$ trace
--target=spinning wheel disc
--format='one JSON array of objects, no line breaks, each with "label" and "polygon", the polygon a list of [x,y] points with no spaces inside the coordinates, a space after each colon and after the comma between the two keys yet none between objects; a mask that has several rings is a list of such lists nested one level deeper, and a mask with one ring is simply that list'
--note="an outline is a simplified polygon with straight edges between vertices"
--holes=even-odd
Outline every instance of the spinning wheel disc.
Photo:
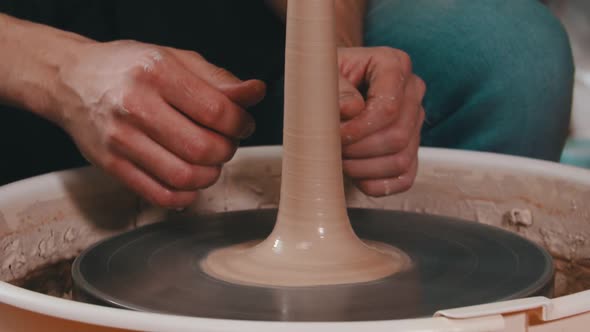
[{"label": "spinning wheel disc", "polygon": [[77,298],[85,301],[136,310],[194,316],[208,318],[277,321],[352,321],[401,319],[429,316],[438,310],[550,293],[553,274],[552,258],[539,246],[512,233],[493,227],[446,217],[383,210],[351,209],[349,215],[356,233],[363,239],[387,243],[403,251],[412,258],[413,265],[410,270],[373,282],[332,286],[310,287],[269,287],[237,285],[214,279],[201,270],[200,261],[212,250],[238,243],[265,238],[271,231],[276,218],[277,210],[258,210],[222,213],[163,222],[138,229],[103,241],[83,252],[74,262],[73,273]]}]

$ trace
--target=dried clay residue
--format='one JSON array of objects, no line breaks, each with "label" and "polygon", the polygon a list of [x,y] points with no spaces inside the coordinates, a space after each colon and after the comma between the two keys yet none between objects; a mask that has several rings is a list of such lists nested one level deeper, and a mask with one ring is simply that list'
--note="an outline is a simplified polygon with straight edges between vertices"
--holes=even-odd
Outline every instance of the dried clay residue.
[{"label": "dried clay residue", "polygon": [[562,259],[554,259],[556,269],[555,282],[555,296],[557,297],[575,293],[590,289],[590,259],[574,261]]},{"label": "dried clay residue", "polygon": [[4,275],[13,276],[18,275],[20,270],[24,267],[27,262],[23,250],[22,244],[20,239],[12,239],[2,246],[3,259],[0,265],[0,275]]},{"label": "dried clay residue", "polygon": [[7,232],[11,231],[10,230],[9,226],[3,213],[0,210],[0,234]]},{"label": "dried clay residue", "polygon": [[66,260],[39,269],[30,273],[26,277],[11,282],[11,284],[33,291],[61,298],[72,299],[72,292],[73,284],[71,276],[71,267],[74,260]]}]

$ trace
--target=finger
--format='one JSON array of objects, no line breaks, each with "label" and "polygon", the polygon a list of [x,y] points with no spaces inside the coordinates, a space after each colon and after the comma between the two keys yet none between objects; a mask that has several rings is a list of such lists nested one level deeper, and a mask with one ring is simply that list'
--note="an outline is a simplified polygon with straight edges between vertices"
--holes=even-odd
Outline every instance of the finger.
[{"label": "finger", "polygon": [[363,97],[357,88],[345,78],[341,75],[339,79],[339,101],[341,113],[341,120],[347,120],[351,119],[355,117],[363,111],[365,104]]},{"label": "finger", "polygon": [[360,86],[365,79],[365,75],[367,71],[368,58],[366,57],[367,53],[367,48],[361,47],[346,47],[344,48],[338,48],[338,52],[339,68],[341,75],[355,86]]},{"label": "finger", "polygon": [[227,137],[242,139],[246,138],[252,134],[255,128],[254,120],[251,115],[218,90],[188,70],[177,61],[172,59],[166,62],[161,70],[149,72],[159,92],[166,102],[199,124],[218,132]]},{"label": "finger", "polygon": [[182,208],[187,206],[196,200],[198,193],[194,191],[175,191],[165,187],[129,161],[119,158],[113,158],[103,167],[106,171],[119,179],[125,185],[140,195],[153,204],[164,207],[171,208]]},{"label": "finger", "polygon": [[125,139],[116,142],[112,147],[120,156],[130,160],[137,166],[153,177],[171,189],[192,191],[205,188],[214,184],[217,180],[220,174],[220,166],[212,167],[192,165],[180,159],[136,129],[129,126],[126,130]]},{"label": "finger", "polygon": [[[341,128],[343,144],[351,144],[357,142],[366,137],[388,126],[397,120],[400,115],[400,111],[403,101],[404,87],[399,80],[396,72],[392,69],[386,74],[379,74],[377,79],[370,83],[369,89],[372,90],[372,94],[368,95],[366,102],[366,109],[354,118],[342,124]],[[375,88],[373,84],[378,84],[380,88]],[[378,95],[376,91],[380,91]]]},{"label": "finger", "polygon": [[218,85],[217,88],[224,94],[234,102],[242,107],[247,108],[251,107],[261,102],[264,98],[266,94],[266,85],[263,81],[257,80],[249,80],[237,85]]},{"label": "finger", "polygon": [[416,75],[411,75],[408,85],[412,87],[413,97],[413,99],[418,101],[421,106],[424,97],[426,93],[426,85],[424,81],[419,77]]},{"label": "finger", "polygon": [[413,128],[408,128],[405,126],[391,126],[376,133],[356,143],[343,147],[343,157],[346,159],[362,159],[371,158],[399,153],[409,145],[412,137],[419,135],[424,117],[424,113],[421,107],[418,107],[417,118]]},{"label": "finger", "polygon": [[381,130],[389,126],[399,118],[400,102],[392,97],[391,98],[381,97],[383,98],[368,100],[366,109],[353,119],[345,122],[341,125],[341,133],[342,143],[345,145],[349,145],[357,142],[367,137],[372,134]]},{"label": "finger", "polygon": [[343,147],[343,157],[347,159],[359,159],[370,158],[392,154],[399,153],[409,145],[412,138],[420,133],[424,117],[424,112],[423,107],[419,104],[414,104],[409,97],[401,112],[400,119],[395,123],[355,143]]},{"label": "finger", "polygon": [[411,62],[405,53],[388,49],[384,49],[374,54],[369,63],[365,75],[365,80],[368,85],[366,105],[366,111],[361,113],[359,116],[347,122],[342,125],[343,137],[342,137],[344,144],[352,144],[386,127],[397,120],[402,103],[407,81],[406,77],[410,76],[411,72]]},{"label": "finger", "polygon": [[217,88],[234,102],[245,108],[253,106],[260,102],[264,97],[266,93],[266,87],[265,83],[259,80],[254,80],[242,81],[230,72],[209,62],[196,52],[171,48],[167,49],[175,54],[184,66],[194,74],[213,86]]},{"label": "finger", "polygon": [[192,51],[178,49],[167,47],[166,49],[175,55],[181,62],[185,66],[195,74],[199,76],[212,85],[236,85],[242,83],[242,80],[241,80],[230,72],[222,68],[216,66],[207,61],[205,58],[196,52]]},{"label": "finger", "polygon": [[[148,135],[154,141],[161,145],[173,154],[190,164],[206,166],[217,166],[231,160],[236,150],[237,144],[231,140],[217,133],[196,124],[171,107],[157,95],[149,93],[129,97],[125,100],[125,112],[121,112],[117,115],[134,124]],[[125,132],[115,134],[123,137],[119,140],[125,140]]]},{"label": "finger", "polygon": [[419,135],[415,135],[408,146],[400,153],[372,158],[362,159],[347,159],[343,161],[343,169],[345,174],[351,178],[356,179],[376,179],[396,177],[408,172],[414,161],[417,157],[417,153],[420,140]]},{"label": "finger", "polygon": [[401,176],[383,179],[367,180],[358,181],[356,184],[359,189],[368,196],[377,197],[382,197],[404,192],[410,189],[413,185],[417,174],[418,164],[418,160],[416,159],[410,168],[409,171]]},{"label": "finger", "polygon": [[377,53],[371,58],[365,73],[365,80],[368,84],[367,99],[385,97],[396,97],[396,91],[403,91],[408,77],[412,75],[412,67],[410,58],[405,53],[391,49]]}]

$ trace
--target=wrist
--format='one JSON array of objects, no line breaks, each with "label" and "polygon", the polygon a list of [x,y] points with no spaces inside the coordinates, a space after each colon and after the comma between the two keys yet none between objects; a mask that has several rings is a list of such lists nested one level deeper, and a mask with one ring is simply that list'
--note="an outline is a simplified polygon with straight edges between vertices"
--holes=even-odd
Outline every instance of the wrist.
[{"label": "wrist", "polygon": [[59,107],[59,88],[58,79],[60,70],[74,59],[78,48],[91,40],[78,35],[31,22],[20,20],[0,14],[0,48],[7,50],[3,57],[3,63],[0,63],[0,73],[4,79],[0,84],[0,102],[12,105],[29,111],[56,123],[60,123],[61,113],[61,107]]},{"label": "wrist", "polygon": [[[83,47],[90,43],[96,42],[74,35],[60,33],[51,44],[49,54],[45,57],[37,59],[41,70],[38,75],[32,73],[32,79],[37,79],[39,83],[39,88],[42,92],[43,99],[38,99],[33,96],[28,99],[31,103],[28,107],[31,111],[63,127],[65,121],[67,117],[68,105],[72,105],[72,97],[77,100],[79,97],[71,88],[64,84],[62,74],[69,67],[77,63]],[[59,51],[55,50],[59,47]]]}]

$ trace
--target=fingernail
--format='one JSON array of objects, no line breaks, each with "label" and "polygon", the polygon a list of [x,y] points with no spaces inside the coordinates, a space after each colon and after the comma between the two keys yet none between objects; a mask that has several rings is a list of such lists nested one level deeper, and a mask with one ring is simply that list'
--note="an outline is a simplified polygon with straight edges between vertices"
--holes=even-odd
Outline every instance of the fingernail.
[{"label": "fingernail", "polygon": [[251,136],[254,132],[256,128],[256,125],[254,121],[250,121],[244,129],[239,137],[241,139],[245,139]]}]

